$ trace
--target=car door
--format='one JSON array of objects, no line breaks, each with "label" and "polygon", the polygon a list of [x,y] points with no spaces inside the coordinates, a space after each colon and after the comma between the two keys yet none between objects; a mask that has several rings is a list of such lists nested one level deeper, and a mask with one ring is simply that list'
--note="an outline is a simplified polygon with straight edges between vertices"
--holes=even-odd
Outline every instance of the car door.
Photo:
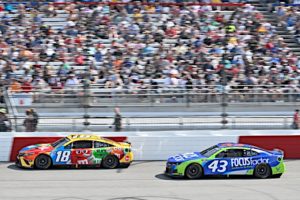
[{"label": "car door", "polygon": [[246,148],[236,148],[230,150],[231,152],[228,156],[230,159],[230,167],[227,174],[238,175],[246,175],[248,171],[252,168],[251,159],[251,150]]},{"label": "car door", "polygon": [[96,164],[100,164],[103,158],[108,155],[111,151],[112,149],[110,148],[114,146],[112,145],[104,142],[98,141],[94,141],[94,152],[93,150],[94,162]]},{"label": "car door", "polygon": [[74,165],[87,165],[92,164],[94,163],[93,152],[93,141],[91,140],[82,140],[78,141],[74,141],[72,144],[71,149],[71,164]]},{"label": "car door", "polygon": [[226,173],[230,167],[230,158],[228,158],[228,152],[227,148],[215,153],[215,155],[211,157],[215,157],[207,161],[204,166],[205,174],[208,175],[221,175]]},{"label": "car door", "polygon": [[62,145],[57,147],[51,152],[51,156],[53,164],[54,165],[67,165],[72,163],[70,163],[71,153],[71,147],[72,143],[70,143],[65,146],[66,145]]}]

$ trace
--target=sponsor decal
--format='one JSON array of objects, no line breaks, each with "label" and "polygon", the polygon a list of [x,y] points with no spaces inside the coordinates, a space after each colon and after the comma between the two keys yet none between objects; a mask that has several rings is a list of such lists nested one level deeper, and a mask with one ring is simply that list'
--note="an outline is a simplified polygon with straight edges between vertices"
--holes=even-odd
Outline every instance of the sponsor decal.
[{"label": "sponsor decal", "polygon": [[234,168],[253,166],[263,163],[269,163],[269,159],[259,158],[260,159],[246,158],[232,158],[231,161],[231,167]]},{"label": "sponsor decal", "polygon": [[275,168],[278,173],[281,169],[281,167],[279,166]]},{"label": "sponsor decal", "polygon": [[180,162],[185,160],[186,159],[194,158],[198,157],[198,155],[194,153],[187,153],[183,154],[174,156],[173,157],[176,162]]}]

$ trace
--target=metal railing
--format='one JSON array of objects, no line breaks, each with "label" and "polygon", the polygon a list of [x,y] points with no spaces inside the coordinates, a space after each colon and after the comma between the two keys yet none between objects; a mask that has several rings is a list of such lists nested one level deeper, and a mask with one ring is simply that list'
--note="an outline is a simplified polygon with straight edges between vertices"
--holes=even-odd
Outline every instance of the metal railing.
[{"label": "metal railing", "polygon": [[[241,117],[233,116],[229,116],[227,119],[228,123],[224,126],[222,122],[222,117],[218,116],[195,117],[181,117],[123,117],[122,122],[122,131],[140,131],[163,130],[214,130],[226,128],[227,129],[291,129],[292,117],[256,116]],[[37,127],[37,131],[45,132],[50,131],[78,132],[81,131],[114,131],[113,118],[99,118],[91,117],[88,119],[89,123],[89,127],[85,126],[85,119],[81,117],[41,117]],[[17,118],[10,118],[16,122],[13,128],[14,131],[25,131],[26,129],[23,123],[25,119],[24,117],[19,117]]]},{"label": "metal railing", "polygon": [[28,92],[29,93],[8,91],[8,96],[11,100],[12,104],[16,107],[30,105],[30,106],[42,104],[49,107],[56,106],[60,107],[63,105],[72,105],[76,104],[80,105],[97,106],[128,106],[132,105],[136,106],[140,105],[147,106],[174,106],[174,104],[187,107],[204,103],[214,103],[218,104],[222,103],[222,98],[226,95],[226,101],[231,104],[240,103],[259,103],[264,102],[268,103],[281,102],[292,103],[300,101],[300,93],[295,88],[274,88],[269,90],[256,87],[252,87],[251,89],[235,89],[225,90],[221,88],[203,88],[205,87],[192,89],[166,87],[155,89],[146,89],[132,88],[128,89],[108,88],[99,88],[93,87],[86,89],[79,87],[59,90],[34,91]]},{"label": "metal railing", "polygon": [[[219,86],[193,86],[193,89],[187,89],[183,87],[171,87],[162,86],[155,89],[151,88],[147,89],[131,88],[122,89],[112,88],[102,88],[98,85],[86,85],[79,85],[73,88],[66,88],[61,90],[33,91],[29,93],[21,93],[8,90],[4,92],[14,130],[19,131],[24,130],[23,122],[25,109],[30,108],[36,108],[40,111],[41,117],[38,127],[38,131],[81,131],[85,130],[98,131],[110,131],[113,120],[113,113],[101,118],[97,113],[102,112],[109,112],[106,108],[112,111],[112,108],[117,106],[125,108],[131,108],[130,112],[143,111],[151,108],[151,115],[128,116],[124,115],[123,122],[123,130],[129,131],[150,130],[173,130],[224,129],[289,129],[292,122],[292,113],[282,116],[276,116],[268,114],[265,116],[258,116],[254,113],[246,117],[238,116],[234,116],[232,108],[245,104],[255,107],[263,103],[267,103],[278,107],[278,102],[285,104],[291,103],[293,109],[297,106],[300,101],[300,95],[297,91],[297,88],[288,88],[285,86],[275,86],[269,91],[266,86],[262,87],[258,86],[244,86],[237,89],[225,90],[225,87]],[[205,116],[198,114],[204,110],[199,109],[200,106],[208,107],[209,104],[218,114],[212,114],[210,109],[204,111],[211,114]],[[176,110],[177,114],[171,116],[163,116],[152,111],[163,108],[165,113]],[[189,109],[193,114],[186,115],[182,114]]]}]

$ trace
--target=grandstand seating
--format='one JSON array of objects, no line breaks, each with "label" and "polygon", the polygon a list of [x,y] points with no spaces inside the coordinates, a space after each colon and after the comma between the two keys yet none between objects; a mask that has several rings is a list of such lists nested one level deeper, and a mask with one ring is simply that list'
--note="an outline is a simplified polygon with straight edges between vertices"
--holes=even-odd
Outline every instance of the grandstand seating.
[{"label": "grandstand seating", "polygon": [[[35,67],[41,65],[48,76],[57,74],[62,65],[66,67],[64,76],[74,73],[81,80],[87,70],[90,74],[91,83],[98,83],[113,82],[112,87],[120,83],[124,86],[132,84],[132,80],[140,82],[152,79],[162,79],[162,82],[185,85],[188,79],[192,80],[193,84],[218,84],[222,78],[220,74],[224,65],[230,85],[261,84],[287,84],[283,81],[278,82],[266,80],[260,80],[259,72],[267,76],[272,69],[278,70],[278,76],[283,75],[282,69],[284,65],[284,55],[288,54],[287,59],[289,66],[288,70],[291,77],[298,75],[297,68],[293,67],[298,61],[290,51],[275,33],[275,27],[269,24],[259,12],[252,6],[237,7],[232,11],[224,11],[212,10],[211,6],[169,7],[164,5],[161,9],[171,9],[173,13],[161,13],[145,6],[135,4],[138,13],[132,14],[126,14],[126,18],[122,19],[121,13],[125,12],[124,5],[112,7],[110,15],[105,14],[107,7],[98,7],[99,15],[96,6],[86,5],[75,5],[69,4],[65,7],[57,6],[43,6],[37,10],[20,7],[13,14],[3,11],[1,15],[4,22],[4,26],[8,28],[3,34],[4,38],[4,54],[17,66],[9,76],[23,76],[26,69],[37,71]],[[39,28],[35,31],[37,35],[32,41],[25,37],[19,46],[16,41],[10,41],[7,35],[17,30],[21,39],[25,32],[30,30],[32,24]],[[163,26],[168,21],[167,26],[172,26],[174,22],[178,24],[176,28],[178,33],[170,36],[167,29],[173,29]],[[236,23],[236,31],[232,33],[226,30],[228,23]],[[19,53],[26,45],[31,47],[31,52],[22,52],[29,55],[24,56]],[[82,29],[79,35],[72,35],[66,31],[72,29]],[[161,33],[161,41],[153,39],[157,28]],[[131,30],[132,37],[122,33],[124,26]],[[97,31],[108,30],[109,34],[97,35]],[[67,77],[58,76],[62,86]],[[212,31],[202,30],[196,30],[200,24],[203,27]],[[95,53],[98,48],[101,52],[97,61]],[[255,39],[261,40],[259,44],[250,44]],[[97,25],[89,23],[94,20],[100,20]],[[265,47],[270,40],[274,47]],[[134,33],[134,28],[141,29],[138,34]],[[49,78],[42,77],[46,81],[45,85],[49,84]],[[83,56],[83,61],[76,60],[78,56]],[[171,78],[172,82],[168,81],[171,72],[174,73]],[[249,29],[253,22],[256,29]],[[32,78],[32,71],[25,75]],[[249,45],[253,46],[250,50],[244,49]],[[49,14],[49,10],[54,9],[54,14]],[[23,24],[17,21],[21,16]],[[95,18],[92,13],[102,16]],[[123,62],[128,56],[130,61]],[[41,78],[41,74],[32,79]],[[201,18],[208,21],[201,23]],[[213,42],[220,42],[216,47]],[[154,65],[161,65],[157,70]],[[271,63],[276,61],[276,65],[272,66]],[[47,35],[43,31],[52,32]],[[96,25],[98,29],[92,29]],[[116,78],[116,74],[120,76],[120,78]],[[81,24],[76,26],[72,23]],[[115,27],[118,31],[114,32]],[[135,18],[140,15],[139,19]]]},{"label": "grandstand seating", "polygon": [[[68,93],[68,89],[82,88],[87,79],[94,95],[101,98],[90,100],[95,104],[105,105],[112,102],[111,94],[122,93],[119,103],[126,103],[130,100],[135,103],[139,100],[143,102],[145,93],[158,94],[177,91],[177,95],[166,95],[158,100],[149,97],[149,103],[167,103],[178,97],[176,102],[214,102],[221,103],[221,96],[215,97],[217,93],[236,93],[227,97],[231,102],[246,102],[248,96],[250,102],[279,101],[298,102],[298,98],[300,74],[299,47],[295,42],[293,33],[289,33],[277,26],[276,13],[270,13],[267,6],[258,2],[244,5],[237,4],[224,6],[195,4],[191,5],[150,3],[109,4],[80,4],[76,3],[58,4],[50,4],[45,1],[35,8],[30,4],[14,4],[15,10],[0,10],[0,32],[3,39],[0,39],[2,79],[2,85],[8,85],[9,95],[30,93],[38,103],[62,103],[50,95],[66,94],[72,97],[78,96]],[[209,93],[214,100],[192,96],[196,93]],[[190,92],[190,96],[179,94],[185,89]],[[102,92],[101,88],[113,89],[109,95],[106,91]],[[44,102],[37,95],[46,93]],[[79,98],[74,98],[76,102],[83,103]],[[285,96],[289,92],[294,96]],[[137,94],[128,98],[128,94]],[[238,93],[252,93],[243,95]]]}]

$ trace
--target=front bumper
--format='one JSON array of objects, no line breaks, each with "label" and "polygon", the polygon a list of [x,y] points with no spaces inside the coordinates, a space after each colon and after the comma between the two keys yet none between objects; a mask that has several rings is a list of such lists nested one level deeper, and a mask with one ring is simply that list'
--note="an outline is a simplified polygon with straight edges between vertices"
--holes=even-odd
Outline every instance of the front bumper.
[{"label": "front bumper", "polygon": [[171,177],[182,177],[185,175],[183,174],[178,173],[177,166],[167,165],[169,164],[167,164],[164,174]]},{"label": "front bumper", "polygon": [[23,157],[19,157],[18,155],[16,162],[15,161],[16,166],[23,168],[33,168],[34,164],[34,161],[30,159],[26,159]]}]

